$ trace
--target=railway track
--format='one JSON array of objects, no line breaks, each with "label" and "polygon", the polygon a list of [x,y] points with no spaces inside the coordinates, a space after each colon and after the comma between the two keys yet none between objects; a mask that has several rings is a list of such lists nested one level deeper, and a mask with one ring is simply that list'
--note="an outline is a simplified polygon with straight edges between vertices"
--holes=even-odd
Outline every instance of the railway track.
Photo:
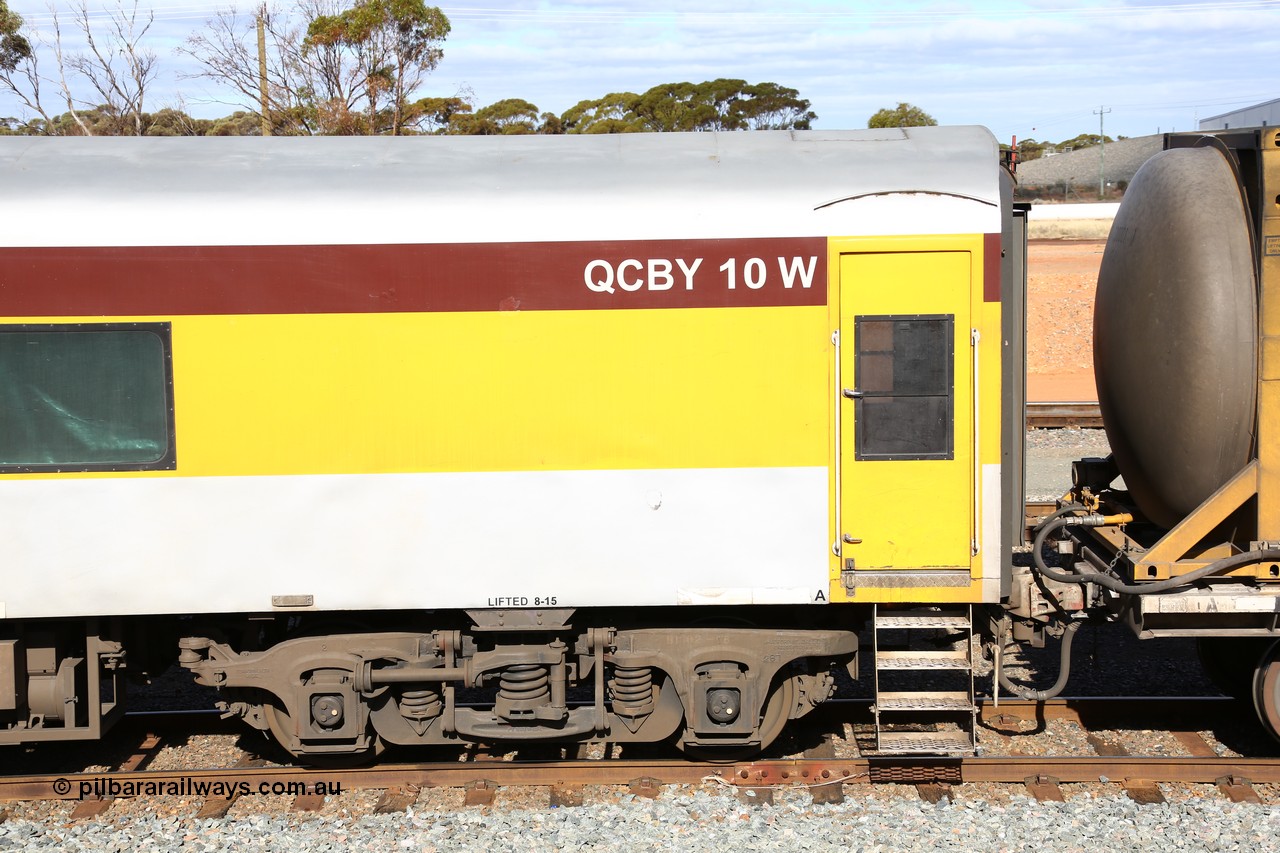
[{"label": "railway track", "polygon": [[1103,426],[1098,402],[1028,402],[1025,407],[1025,421],[1027,428],[1060,428],[1064,427],[1099,428]]},{"label": "railway track", "polygon": [[[1232,801],[1260,801],[1254,784],[1280,782],[1280,756],[1222,756],[1198,733],[1248,714],[1231,699],[1183,698],[1175,699],[1071,699],[1034,702],[1019,700],[985,701],[981,709],[982,726],[993,734],[1033,734],[1022,730],[1029,723],[1042,729],[1048,721],[1072,720],[1092,732],[1164,727],[1184,746],[1184,755],[1129,755],[1120,742],[1090,733],[1094,755],[983,755],[943,757],[838,756],[836,739],[813,737],[814,746],[798,756],[719,764],[662,756],[564,760],[473,754],[439,760],[341,769],[270,765],[249,755],[233,767],[151,770],[146,767],[168,740],[180,738],[184,725],[208,729],[209,719],[188,714],[182,723],[162,716],[130,721],[138,746],[110,772],[44,773],[0,777],[0,801],[75,800],[71,819],[87,819],[106,812],[116,799],[167,794],[203,800],[200,817],[222,816],[241,795],[289,794],[295,812],[322,808],[326,796],[353,790],[381,790],[380,811],[405,809],[423,788],[462,788],[467,804],[489,804],[500,787],[546,787],[553,805],[581,804],[583,786],[627,786],[639,796],[657,797],[666,785],[714,783],[757,801],[771,798],[777,788],[806,788],[818,802],[842,801],[848,786],[882,783],[913,784],[927,800],[943,796],[949,785],[977,782],[1019,784],[1039,800],[1062,800],[1061,784],[1111,782],[1142,803],[1163,801],[1157,783],[1214,784]],[[831,722],[851,722],[855,727],[870,717],[868,702],[848,701],[825,705],[816,723],[829,731]]]}]

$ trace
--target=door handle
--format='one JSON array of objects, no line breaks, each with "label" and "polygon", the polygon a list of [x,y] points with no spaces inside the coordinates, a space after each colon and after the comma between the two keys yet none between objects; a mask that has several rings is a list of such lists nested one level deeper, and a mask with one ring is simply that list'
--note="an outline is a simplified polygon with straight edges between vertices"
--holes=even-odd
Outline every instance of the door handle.
[{"label": "door handle", "polygon": [[864,394],[860,390],[846,388],[842,390],[842,396],[849,399],[858,399],[863,398]]}]

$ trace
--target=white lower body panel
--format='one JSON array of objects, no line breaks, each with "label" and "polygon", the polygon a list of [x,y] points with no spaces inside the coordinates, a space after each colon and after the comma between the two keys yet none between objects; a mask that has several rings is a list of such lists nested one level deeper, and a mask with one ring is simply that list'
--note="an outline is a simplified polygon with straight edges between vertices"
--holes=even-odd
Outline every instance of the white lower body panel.
[{"label": "white lower body panel", "polygon": [[828,475],[826,467],[282,476],[185,478],[167,477],[0,481],[0,516],[5,546],[0,617],[269,611],[275,596],[311,597],[313,610],[517,607],[823,602],[827,599]]}]

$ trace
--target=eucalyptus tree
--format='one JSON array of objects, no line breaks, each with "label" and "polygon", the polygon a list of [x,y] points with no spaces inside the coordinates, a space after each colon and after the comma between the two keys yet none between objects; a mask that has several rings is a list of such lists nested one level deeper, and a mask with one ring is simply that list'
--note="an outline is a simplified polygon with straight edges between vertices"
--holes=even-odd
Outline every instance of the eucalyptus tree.
[{"label": "eucalyptus tree", "polygon": [[0,0],[0,72],[13,72],[21,62],[29,58],[32,53],[30,42],[21,32],[24,22],[21,16],[10,10],[5,0]]},{"label": "eucalyptus tree", "polygon": [[[417,89],[427,74],[436,68],[443,55],[443,42],[451,28],[449,20],[439,8],[426,6],[423,0],[362,0],[351,7],[334,14],[315,17],[309,23],[303,45],[303,55],[325,53],[335,73],[351,75],[357,90],[361,91],[368,106],[368,133],[377,133],[386,125],[392,135],[400,133],[403,127],[408,94]],[[390,114],[387,121],[380,119],[383,112]]]},{"label": "eucalyptus tree", "polygon": [[901,101],[895,108],[882,108],[870,117],[867,124],[868,128],[891,128],[925,126],[937,126],[937,121],[923,109]]},{"label": "eucalyptus tree", "polygon": [[744,80],[721,78],[700,83],[680,82],[659,84],[640,94],[628,92],[612,93],[599,98],[581,101],[561,116],[565,131],[571,133],[666,132],[677,131],[724,131],[758,129],[808,129],[816,116],[809,101],[800,97],[797,90],[769,82],[750,84]]},{"label": "eucalyptus tree", "polygon": [[231,7],[220,12],[189,36],[182,50],[202,66],[197,74],[235,93],[234,106],[260,113],[260,75],[256,39],[257,20],[262,19],[267,58],[268,117],[274,134],[399,134],[415,123],[431,118],[412,97],[443,56],[443,42],[450,30],[450,22],[438,7],[426,6],[422,0],[362,0],[348,7],[335,0],[298,0],[291,11],[262,9],[248,16]]},{"label": "eucalyptus tree", "polygon": [[[24,22],[0,0],[0,87],[16,96],[25,108],[40,117],[27,125],[35,132],[54,134],[113,135],[141,135],[147,131],[146,98],[157,73],[157,54],[146,45],[155,12],[141,10],[137,1],[117,0],[115,7],[91,11],[83,0],[70,11],[71,25],[79,30],[86,49],[75,53],[64,50],[63,27],[67,16],[51,8],[49,32],[25,34],[22,30]],[[62,115],[47,105],[54,100],[61,102]],[[41,67],[41,55],[53,60]]]}]

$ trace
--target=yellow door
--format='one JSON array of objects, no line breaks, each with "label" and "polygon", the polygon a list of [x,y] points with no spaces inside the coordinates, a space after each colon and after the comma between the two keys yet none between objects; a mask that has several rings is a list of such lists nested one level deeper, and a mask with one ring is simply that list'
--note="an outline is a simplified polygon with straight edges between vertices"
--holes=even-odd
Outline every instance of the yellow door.
[{"label": "yellow door", "polygon": [[846,569],[969,567],[973,542],[973,371],[970,317],[970,253],[957,251],[844,254],[840,262],[840,508],[841,557]]}]

